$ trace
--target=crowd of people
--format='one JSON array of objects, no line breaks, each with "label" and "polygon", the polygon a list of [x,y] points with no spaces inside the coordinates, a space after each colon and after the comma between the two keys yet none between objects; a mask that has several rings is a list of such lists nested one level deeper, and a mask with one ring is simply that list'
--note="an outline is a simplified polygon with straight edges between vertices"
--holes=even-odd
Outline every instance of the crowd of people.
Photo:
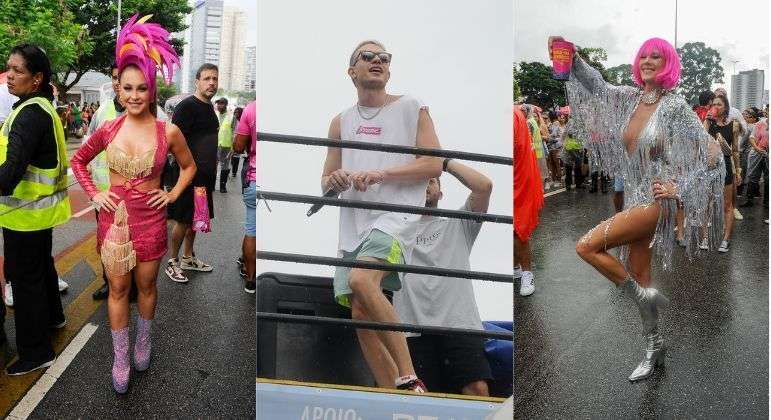
[{"label": "crowd of people", "polygon": [[[158,297],[156,285],[162,259],[168,253],[167,220],[174,220],[170,256],[164,269],[167,278],[180,283],[188,282],[185,270],[211,272],[215,267],[198,259],[194,250],[196,232],[209,232],[214,214],[214,194],[218,162],[222,164],[220,190],[224,193],[232,158],[245,154],[242,189],[245,211],[243,246],[236,253],[247,293],[255,293],[255,254],[256,102],[227,113],[227,100],[217,100],[217,109],[211,102],[218,89],[218,66],[206,63],[197,70],[194,93],[177,104],[169,121],[156,102],[156,76],[160,71],[168,84],[179,61],[162,26],[134,16],[123,25],[115,47],[116,57],[111,69],[115,97],[101,105],[91,103],[81,108],[72,103],[56,110],[50,61],[43,49],[29,43],[12,48],[7,64],[7,94],[0,103],[13,105],[0,115],[0,141],[7,146],[0,148],[0,220],[4,242],[5,301],[13,305],[18,359],[6,368],[8,375],[21,375],[52,365],[55,355],[50,339],[51,333],[67,324],[58,292],[68,285],[58,278],[52,255],[53,230],[71,218],[68,166],[90,200],[97,219],[97,251],[101,256],[104,286],[94,293],[94,299],[106,299],[113,344],[112,384],[117,393],[127,392],[131,370],[129,328],[129,301],[136,300],[138,309],[133,354],[134,370],[141,371],[149,368],[152,348],[151,331]],[[66,148],[67,133],[85,134],[84,142],[70,160]],[[0,305],[0,316],[5,315],[5,305]]]}]

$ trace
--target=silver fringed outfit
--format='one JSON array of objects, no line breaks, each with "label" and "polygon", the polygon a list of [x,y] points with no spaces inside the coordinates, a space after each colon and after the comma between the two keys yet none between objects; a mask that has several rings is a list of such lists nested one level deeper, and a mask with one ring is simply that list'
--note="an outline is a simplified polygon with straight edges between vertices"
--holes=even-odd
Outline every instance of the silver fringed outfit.
[{"label": "silver fringed outfit", "polygon": [[[569,130],[581,138],[593,161],[607,173],[624,179],[624,209],[654,204],[653,184],[656,180],[673,182],[677,187],[678,199],[660,199],[661,210],[652,243],[654,263],[659,264],[665,269],[670,269],[674,245],[676,241],[675,231],[677,206],[680,201],[686,215],[685,230],[686,251],[689,257],[698,250],[698,244],[706,237],[710,249],[714,249],[723,237],[723,195],[725,167],[719,145],[705,130],[697,116],[683,98],[670,91],[662,95],[658,106],[641,132],[634,150],[628,154],[623,138],[623,133],[642,95],[641,89],[628,86],[615,86],[605,82],[599,72],[587,64],[576,53],[567,87],[567,94],[572,116]],[[628,258],[628,245],[620,249],[620,260],[626,265]],[[614,216],[623,219],[628,211]]]}]

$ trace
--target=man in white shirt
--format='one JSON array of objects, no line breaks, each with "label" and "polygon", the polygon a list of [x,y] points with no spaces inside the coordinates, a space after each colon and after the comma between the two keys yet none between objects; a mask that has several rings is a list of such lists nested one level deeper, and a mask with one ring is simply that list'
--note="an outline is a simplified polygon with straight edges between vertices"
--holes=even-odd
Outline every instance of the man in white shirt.
[{"label": "man in white shirt", "polygon": [[[364,41],[356,47],[349,60],[348,73],[357,90],[358,102],[335,117],[330,126],[328,138],[427,148],[440,148],[427,107],[414,97],[389,95],[384,89],[390,77],[391,54],[378,41]],[[342,198],[414,206],[423,204],[428,180],[440,176],[442,163],[439,158],[329,147],[320,184],[324,193],[331,190],[341,193]],[[410,263],[419,216],[401,213],[345,208],[341,208],[338,253],[343,259],[396,263]],[[399,322],[398,316],[382,290],[399,291],[403,274],[398,272],[337,267],[334,278],[335,299],[342,305],[351,307],[352,319],[386,322]],[[378,386],[425,392],[425,385],[415,375],[404,333],[393,331],[379,331],[358,329],[357,334],[362,351]]]},{"label": "man in white shirt", "polygon": [[[432,391],[436,392],[483,396],[489,396],[487,381],[492,379],[490,366],[484,351],[484,340],[478,337],[411,334],[408,340],[411,356],[418,375]],[[406,274],[402,289],[394,295],[394,305],[402,322],[421,325],[483,330],[475,298],[471,280],[419,274]],[[470,252],[482,226],[482,222],[460,219],[422,216],[416,236],[416,245],[413,251],[413,263],[418,265],[470,271]],[[444,159],[443,168],[471,191],[461,210],[483,213],[487,211],[493,184],[491,180],[479,172],[452,159]],[[426,194],[426,207],[436,208],[443,195],[439,178],[430,179]]]}]

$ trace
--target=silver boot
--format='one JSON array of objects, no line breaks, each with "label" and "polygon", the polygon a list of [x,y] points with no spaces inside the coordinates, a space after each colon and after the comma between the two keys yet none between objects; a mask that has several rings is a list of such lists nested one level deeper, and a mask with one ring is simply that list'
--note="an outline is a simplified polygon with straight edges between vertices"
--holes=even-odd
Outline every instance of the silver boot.
[{"label": "silver boot", "polygon": [[632,373],[628,378],[630,382],[633,382],[646,379],[652,375],[656,366],[663,366],[665,362],[666,350],[663,339],[660,333],[657,330],[652,333],[645,336],[646,344],[645,358],[643,360]]},{"label": "silver boot", "polygon": [[642,321],[643,333],[646,336],[653,333],[656,329],[658,324],[658,309],[667,307],[670,301],[654,288],[646,288],[642,287],[632,278],[628,277],[622,285],[626,293],[630,295],[638,307]]}]

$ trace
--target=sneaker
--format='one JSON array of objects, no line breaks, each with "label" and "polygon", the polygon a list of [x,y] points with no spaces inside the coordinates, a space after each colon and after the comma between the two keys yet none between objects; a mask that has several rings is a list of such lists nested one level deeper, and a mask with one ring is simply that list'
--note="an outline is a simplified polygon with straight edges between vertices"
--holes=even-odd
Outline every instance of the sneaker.
[{"label": "sneaker", "polygon": [[706,238],[699,244],[699,248],[702,250],[708,250],[709,248],[707,239]]},{"label": "sneaker", "polygon": [[210,265],[205,263],[200,260],[194,254],[191,256],[181,256],[181,262],[180,267],[184,270],[189,270],[205,272],[211,272],[214,268]]},{"label": "sneaker", "polygon": [[10,365],[6,369],[6,373],[11,376],[18,376],[26,374],[39,369],[46,368],[50,366],[54,363],[55,357],[52,357],[50,360],[41,362],[35,362],[18,360]]},{"label": "sneaker", "polygon": [[514,279],[518,279],[521,278],[522,274],[521,266],[515,266],[513,269],[513,277]]},{"label": "sneaker", "polygon": [[241,266],[240,268],[239,266],[239,273],[240,277],[244,278],[244,280],[247,276],[247,274],[245,266]]},{"label": "sneaker", "polygon": [[4,301],[5,305],[9,307],[13,307],[14,303],[13,298],[12,288],[11,284],[6,282],[4,290]]},{"label": "sneaker", "polygon": [[172,258],[168,260],[167,266],[165,270],[166,275],[173,281],[180,283],[187,283],[188,279],[182,270],[176,258]]},{"label": "sneaker", "polygon": [[251,294],[255,294],[256,288],[256,283],[255,279],[250,281],[248,279],[245,283],[244,291],[247,293]]},{"label": "sneaker", "polygon": [[67,322],[66,317],[64,320],[56,324],[50,325],[49,328],[56,329],[60,329],[66,326],[67,324]]},{"label": "sneaker", "polygon": [[411,391],[417,393],[425,393],[428,391],[426,386],[420,379],[413,375],[401,377],[396,380],[396,388],[402,390],[406,390]]},{"label": "sneaker", "polygon": [[718,249],[719,252],[724,253],[728,252],[729,248],[729,241],[725,240],[724,239],[721,243],[720,247]]},{"label": "sneaker", "polygon": [[60,278],[58,278],[58,289],[60,293],[63,292],[69,288],[69,284]]},{"label": "sneaker", "polygon": [[548,190],[551,189],[552,185],[551,181],[546,181],[544,185],[544,190]]},{"label": "sneaker", "polygon": [[533,273],[529,271],[522,271],[520,293],[521,296],[528,296],[534,293],[535,289],[534,278]]},{"label": "sneaker", "polygon": [[737,220],[743,220],[743,216],[741,213],[738,208],[734,208],[734,219]]}]

